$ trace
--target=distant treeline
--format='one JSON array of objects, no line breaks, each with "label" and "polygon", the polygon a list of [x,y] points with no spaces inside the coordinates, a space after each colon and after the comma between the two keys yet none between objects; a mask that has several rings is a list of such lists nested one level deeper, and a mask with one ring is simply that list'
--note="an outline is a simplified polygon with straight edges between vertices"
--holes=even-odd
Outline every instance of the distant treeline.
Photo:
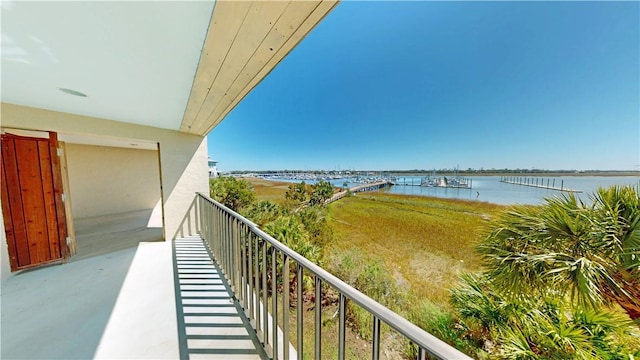
[{"label": "distant treeline", "polygon": [[232,172],[235,174],[249,174],[280,175],[290,173],[302,173],[322,175],[323,174],[358,175],[362,176],[371,175],[386,175],[390,176],[405,175],[427,175],[434,173],[445,175],[449,174],[470,175],[494,175],[517,174],[528,174],[563,175],[567,176],[574,175],[611,176],[640,176],[640,171],[628,170],[573,170],[561,169],[557,170],[539,169],[497,169],[493,168],[489,169],[477,169],[469,168],[465,170],[458,170],[451,168],[445,168],[441,169],[434,169],[388,170],[306,170],[275,170],[257,171],[245,170]]}]

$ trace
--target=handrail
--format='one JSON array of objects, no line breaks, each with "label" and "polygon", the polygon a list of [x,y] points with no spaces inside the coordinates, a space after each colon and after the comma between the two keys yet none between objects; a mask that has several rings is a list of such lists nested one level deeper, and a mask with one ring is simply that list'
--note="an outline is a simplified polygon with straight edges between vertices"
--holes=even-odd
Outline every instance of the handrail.
[{"label": "handrail", "polygon": [[[468,356],[412,323],[359,291],[291,249],[266,233],[255,224],[241,215],[202,193],[198,193],[200,199],[216,207],[249,230],[282,254],[285,261],[292,259],[302,268],[313,274],[316,278],[316,291],[318,291],[321,282],[325,282],[340,293],[341,322],[340,327],[340,341],[344,342],[344,303],[347,298],[357,304],[374,316],[374,343],[373,358],[377,360],[376,346],[379,346],[380,320],[416,344],[419,348],[418,359],[425,358],[425,352],[440,359],[471,359]],[[227,252],[231,246],[232,257],[239,256],[239,252],[247,255],[243,246],[239,250],[232,244],[226,244]],[[255,274],[258,294],[254,298],[259,299],[259,282],[256,262],[256,270]],[[240,257],[229,260],[237,266],[247,266],[240,264]],[[241,278],[243,295],[247,290],[244,286],[251,285]],[[340,343],[339,355],[344,355],[344,344]],[[244,268],[230,270],[234,273],[239,272],[246,273]],[[263,260],[267,260],[265,246],[262,250]],[[258,246],[256,242],[254,254],[259,257]],[[276,257],[274,251],[271,257],[274,265]],[[249,256],[250,258],[252,245],[250,240],[249,245]],[[262,306],[266,306],[266,296],[263,296],[263,302]],[[200,217],[204,216],[205,211],[200,209]],[[316,357],[319,357],[319,349],[316,347]],[[301,359],[302,351],[298,348],[298,354]],[[272,317],[277,323],[277,314]],[[249,264],[249,274],[253,265]],[[267,284],[263,275],[263,285]],[[272,270],[275,276],[275,270],[272,264]],[[216,257],[222,255],[213,253]],[[285,298],[288,302],[288,292]],[[234,231],[227,229],[227,233]],[[249,280],[254,280],[249,275]],[[298,280],[301,286],[300,276]],[[316,296],[316,302],[320,301]],[[300,267],[297,272],[300,274]],[[286,286],[288,291],[288,282]],[[257,323],[261,322],[257,319]],[[272,336],[276,335],[272,332]]]}]

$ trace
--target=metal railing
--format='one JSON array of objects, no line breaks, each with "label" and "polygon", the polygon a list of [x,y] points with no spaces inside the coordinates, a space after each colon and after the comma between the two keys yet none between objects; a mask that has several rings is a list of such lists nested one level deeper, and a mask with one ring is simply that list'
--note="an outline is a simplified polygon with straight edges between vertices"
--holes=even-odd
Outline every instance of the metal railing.
[{"label": "metal railing", "polygon": [[[290,272],[293,265],[296,282],[296,350],[298,359],[303,359],[303,275],[312,275],[315,280],[314,359],[322,359],[322,284],[332,287],[339,295],[339,315],[338,359],[345,359],[346,309],[347,301],[353,302],[371,314],[373,320],[372,359],[380,359],[381,324],[384,323],[418,346],[418,359],[425,359],[427,354],[439,359],[470,359],[469,357],[385,307],[292,250],[263,231],[247,219],[205,195],[198,193],[196,212],[198,230],[209,247],[230,284],[235,297],[240,303],[268,354],[273,358],[289,360],[290,304]],[[276,288],[279,281],[281,285],[281,292]],[[278,304],[278,296],[282,296],[282,303]],[[282,322],[278,321],[281,310]],[[271,307],[271,315],[266,311]]]}]

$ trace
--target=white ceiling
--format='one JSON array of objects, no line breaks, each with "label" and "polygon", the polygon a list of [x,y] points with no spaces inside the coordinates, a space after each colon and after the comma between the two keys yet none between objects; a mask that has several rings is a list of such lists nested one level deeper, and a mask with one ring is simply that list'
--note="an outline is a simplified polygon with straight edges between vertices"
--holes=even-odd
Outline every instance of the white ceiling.
[{"label": "white ceiling", "polygon": [[[212,13],[214,1],[94,2],[90,1],[72,2],[31,2],[2,0],[2,43],[1,52],[2,102],[102,118],[175,130],[180,128]],[[64,93],[58,88],[67,88],[84,93],[88,97],[79,97]]]},{"label": "white ceiling", "polygon": [[[127,138],[121,138],[83,134],[65,133],[58,133],[58,140],[67,143],[100,146],[138,149],[143,150],[158,150],[158,144],[152,141]],[[50,138],[49,132],[29,130],[8,128],[4,128],[0,131],[4,134],[6,133],[21,136],[40,138]]]}]

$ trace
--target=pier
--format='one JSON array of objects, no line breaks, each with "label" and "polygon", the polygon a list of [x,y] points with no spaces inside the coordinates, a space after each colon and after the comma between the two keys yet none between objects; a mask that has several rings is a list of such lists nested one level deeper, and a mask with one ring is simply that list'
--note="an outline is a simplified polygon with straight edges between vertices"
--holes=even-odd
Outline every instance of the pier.
[{"label": "pier", "polygon": [[330,198],[325,201],[325,204],[328,204],[338,200],[347,195],[353,193],[368,191],[375,191],[393,185],[393,182],[386,180],[379,181],[370,183],[362,184],[352,187],[347,190],[344,190],[335,194]]},{"label": "pier", "polygon": [[530,178],[526,177],[518,177],[504,176],[500,178],[500,182],[510,184],[553,190],[564,192],[581,193],[583,192],[580,190],[572,189],[564,187],[564,180],[560,179],[560,187],[556,186],[556,179],[542,178],[534,177]]}]

